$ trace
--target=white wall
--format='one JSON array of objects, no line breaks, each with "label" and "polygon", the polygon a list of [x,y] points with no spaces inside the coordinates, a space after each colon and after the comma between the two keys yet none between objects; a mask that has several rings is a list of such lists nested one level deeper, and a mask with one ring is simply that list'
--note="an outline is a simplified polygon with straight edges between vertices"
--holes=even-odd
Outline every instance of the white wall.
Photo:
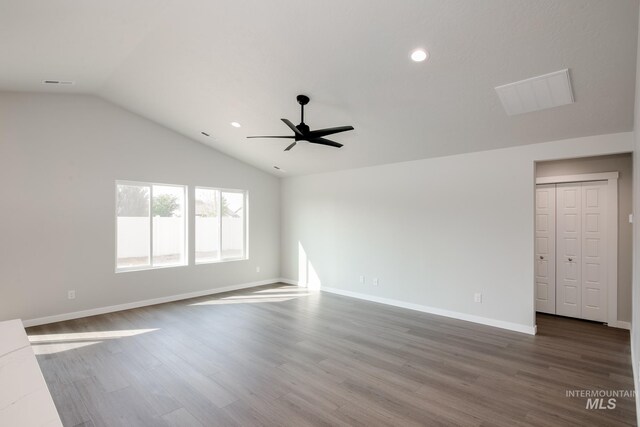
[{"label": "white wall", "polygon": [[[282,276],[288,279],[335,290],[377,299],[393,300],[404,305],[421,306],[465,318],[532,333],[534,324],[533,269],[534,161],[628,152],[632,150],[632,133],[590,137],[365,168],[284,179],[282,185]],[[482,304],[473,303],[474,292],[483,293]],[[372,277],[379,277],[379,286],[372,286]],[[365,275],[366,284],[359,283],[359,275]]]},{"label": "white wall", "polygon": [[[631,332],[632,364],[633,368],[636,394],[636,411],[638,424],[640,425],[640,400],[638,384],[640,373],[640,226],[638,222],[640,219],[640,116],[640,107],[638,85],[636,81],[635,133],[634,143],[633,170],[634,177],[633,184],[633,205],[634,210],[633,239],[633,271],[632,294],[632,319]],[[638,79],[640,79],[640,73],[638,73]],[[640,64],[638,70],[640,72]]]},{"label": "white wall", "polygon": [[[0,320],[15,318],[29,319],[265,280],[279,277],[279,225],[279,179],[95,97],[89,96],[16,93],[0,93],[0,272]],[[189,210],[193,211],[193,186],[249,189],[250,215],[250,260],[182,267],[115,274],[115,180],[127,180],[190,185]],[[75,289],[78,298],[68,301],[66,292]],[[190,223],[190,253],[193,254],[193,227]],[[261,272],[256,274],[256,266],[261,266]]]},{"label": "white wall", "polygon": [[631,344],[632,362],[636,394],[636,413],[639,425],[640,423],[640,396],[638,396],[638,382],[640,374],[640,223],[639,225],[640,217],[640,30],[639,32],[638,49],[636,69],[635,105],[634,120],[634,130],[633,183],[633,207],[634,213],[633,236],[633,252],[632,307]]}]

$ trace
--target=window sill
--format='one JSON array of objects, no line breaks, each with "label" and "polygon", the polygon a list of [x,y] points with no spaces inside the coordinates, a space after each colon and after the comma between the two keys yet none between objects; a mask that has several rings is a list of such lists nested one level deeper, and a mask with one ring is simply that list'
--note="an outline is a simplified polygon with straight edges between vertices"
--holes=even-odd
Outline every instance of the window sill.
[{"label": "window sill", "polygon": [[123,273],[141,271],[158,270],[171,268],[186,267],[189,265],[187,264],[174,264],[176,265],[153,266],[136,267],[122,268],[116,268],[115,271],[116,274]]},{"label": "window sill", "polygon": [[241,261],[246,261],[250,259],[247,257],[243,257],[241,258],[231,258],[218,260],[208,261],[195,262],[195,265],[200,265],[217,264],[230,262]]}]

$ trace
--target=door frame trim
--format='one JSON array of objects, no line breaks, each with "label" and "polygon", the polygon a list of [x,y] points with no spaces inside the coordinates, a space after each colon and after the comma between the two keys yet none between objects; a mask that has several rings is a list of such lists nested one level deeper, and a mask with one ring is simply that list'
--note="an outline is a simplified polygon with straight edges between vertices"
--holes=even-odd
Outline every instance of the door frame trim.
[{"label": "door frame trim", "polygon": [[607,218],[607,301],[607,325],[613,327],[620,327],[622,326],[617,317],[617,306],[618,274],[617,270],[618,256],[618,184],[619,172],[610,172],[560,176],[542,177],[536,178],[536,184],[554,184],[575,182],[598,181],[607,181],[607,206],[606,210]]},{"label": "door frame trim", "polygon": [[619,177],[619,172],[615,171],[616,172],[594,173],[586,174],[570,175],[560,176],[540,177],[536,178],[536,184],[548,184],[569,183],[574,182],[615,180],[617,181]]}]

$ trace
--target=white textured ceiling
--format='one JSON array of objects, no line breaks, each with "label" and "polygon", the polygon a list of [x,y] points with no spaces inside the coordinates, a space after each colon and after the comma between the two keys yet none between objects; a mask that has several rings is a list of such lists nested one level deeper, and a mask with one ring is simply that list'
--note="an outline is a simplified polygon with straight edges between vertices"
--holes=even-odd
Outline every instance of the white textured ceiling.
[{"label": "white textured ceiling", "polygon": [[[0,0],[0,90],[59,91],[96,94],[201,142],[275,174],[290,175],[357,167],[591,135],[631,131],[633,120],[638,4],[637,0],[375,0],[237,0],[233,1],[191,0]],[[503,110],[493,87],[569,67],[576,104],[510,117]],[[299,108],[294,98],[300,92],[312,97],[305,118],[311,129],[352,124],[357,130],[330,137],[345,144],[342,150],[302,143],[289,152],[283,152],[288,140],[246,140],[249,134],[290,134],[280,117],[299,123]],[[429,49],[431,59],[419,65],[407,59],[415,46]],[[39,83],[45,79],[75,80],[75,86],[47,87]],[[240,130],[230,126],[231,120],[242,123]],[[273,164],[285,169],[285,174],[273,170]],[[200,131],[211,133],[211,139],[200,135]]]}]

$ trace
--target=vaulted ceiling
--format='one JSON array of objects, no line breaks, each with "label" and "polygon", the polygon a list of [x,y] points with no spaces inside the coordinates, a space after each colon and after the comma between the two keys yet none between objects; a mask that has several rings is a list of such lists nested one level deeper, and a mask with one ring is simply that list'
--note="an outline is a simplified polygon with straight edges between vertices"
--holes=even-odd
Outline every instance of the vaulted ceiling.
[{"label": "vaulted ceiling", "polygon": [[[287,176],[469,152],[590,135],[631,131],[633,122],[638,6],[637,0],[402,0],[398,1],[366,0],[233,0],[120,0],[98,1],[56,0],[0,0],[0,90],[48,91],[95,94],[212,147],[275,174]],[[562,107],[510,117],[505,114],[493,87],[569,67],[576,103]],[[346,146],[338,149],[302,143],[289,152],[283,152],[289,140],[246,140],[249,134],[289,134],[280,117],[299,123],[299,107],[294,98],[301,93],[311,97],[304,120],[313,128],[353,125],[356,130],[333,137]],[[415,47],[428,49],[430,60],[414,64],[408,56]],[[46,86],[41,83],[45,79],[74,80],[74,86]],[[243,125],[238,129],[229,125],[233,120]],[[287,172],[275,171],[274,164]]]}]

